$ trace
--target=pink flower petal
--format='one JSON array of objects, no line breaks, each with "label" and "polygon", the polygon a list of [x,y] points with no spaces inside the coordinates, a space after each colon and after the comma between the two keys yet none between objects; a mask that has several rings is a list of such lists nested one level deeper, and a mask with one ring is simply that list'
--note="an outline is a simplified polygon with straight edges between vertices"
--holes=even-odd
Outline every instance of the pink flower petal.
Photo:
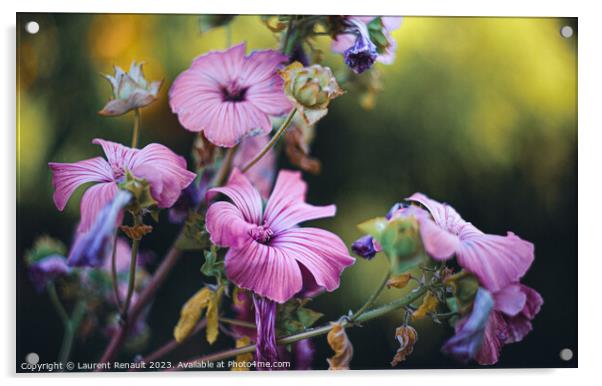
[{"label": "pink flower petal", "polygon": [[274,70],[279,66],[288,62],[288,57],[277,51],[271,50],[259,50],[257,51],[253,51],[249,56],[245,58],[244,65],[238,75],[242,84],[246,86],[252,86],[263,82],[270,83],[277,79],[281,79],[279,75]]},{"label": "pink flower petal", "polygon": [[278,248],[253,241],[251,241],[241,248],[229,248],[225,258],[225,268],[228,278],[238,286],[252,291],[279,303],[284,303],[301,290],[302,286],[302,278],[299,266],[293,257]]},{"label": "pink flower petal", "polygon": [[534,244],[521,239],[512,232],[508,232],[507,236],[489,235],[485,234],[466,238],[460,237],[462,241],[456,253],[458,262],[462,267],[476,275],[485,288],[493,292],[497,292],[509,284],[517,282],[526,272],[534,259]]},{"label": "pink flower petal", "polygon": [[81,220],[77,230],[78,232],[83,233],[87,232],[94,223],[97,215],[100,211],[102,209],[112,201],[118,189],[115,182],[103,182],[90,187],[85,192],[82,197],[80,206]]},{"label": "pink flower petal", "polygon": [[356,37],[352,34],[340,34],[335,37],[332,41],[331,48],[333,52],[337,53],[342,54],[355,43]]},{"label": "pink flower petal", "polygon": [[219,246],[237,248],[241,247],[251,239],[250,232],[253,226],[246,222],[240,209],[228,202],[218,202],[211,205],[206,213],[205,224],[207,230],[213,243]]},{"label": "pink flower petal", "polygon": [[250,223],[258,225],[262,224],[262,201],[258,191],[253,186],[246,176],[243,175],[236,167],[231,174],[227,185],[223,187],[210,189],[207,193],[207,197],[210,201],[218,192],[224,194],[230,198],[236,206],[242,213],[244,220]]},{"label": "pink flower petal", "polygon": [[280,171],[274,189],[265,209],[265,224],[268,226],[276,233],[308,220],[334,216],[336,211],[336,205],[320,206],[315,206],[305,203],[305,195],[307,187],[306,183],[302,180],[300,172],[284,171]]},{"label": "pink flower petal", "polygon": [[458,234],[457,233],[458,228],[466,223],[456,211],[450,206],[446,204],[443,204],[431,199],[422,193],[415,193],[406,200],[417,202],[424,206],[429,212],[437,224],[444,229],[450,232]]},{"label": "pink flower petal", "polygon": [[332,233],[318,228],[293,228],[282,232],[275,237],[272,241],[272,246],[282,251],[287,255],[292,257],[304,266],[313,276],[317,284],[330,292],[338,288],[340,281],[340,276],[344,268],[353,264],[356,260],[349,255],[347,247],[339,237]]},{"label": "pink flower petal", "polygon": [[525,285],[521,285],[521,289],[525,294],[527,298],[525,306],[522,311],[522,312],[527,318],[532,319],[538,314],[544,302],[542,296],[538,292],[531,288]]},{"label": "pink flower petal", "polygon": [[269,81],[265,81],[254,85],[248,89],[246,96],[248,101],[250,102],[260,110],[266,114],[276,116],[282,115],[289,112],[291,110],[292,106],[289,100],[285,95],[283,91],[283,80],[278,76]]},{"label": "pink flower petal", "polygon": [[403,19],[403,17],[387,17],[383,16],[381,18],[384,28],[389,31],[389,32],[397,29],[401,26]]},{"label": "pink flower petal", "polygon": [[123,168],[131,162],[131,160],[138,151],[137,149],[133,149],[125,146],[121,144],[97,138],[92,141],[93,144],[101,145],[109,163],[113,169]]},{"label": "pink flower petal", "polygon": [[53,196],[54,202],[57,208],[62,211],[66,205],[71,195],[80,185],[90,182],[108,182],[113,180],[111,167],[102,157],[96,157],[91,159],[81,161],[74,163],[56,163],[52,162],[48,164],[52,173],[52,181],[55,191]]},{"label": "pink flower petal", "polygon": [[212,51],[196,57],[190,68],[203,73],[208,77],[212,78],[221,83],[235,79],[241,72],[244,63],[246,48],[246,43],[243,42],[224,51]]},{"label": "pink flower petal", "polygon": [[459,237],[443,229],[433,222],[430,218],[421,217],[418,219],[419,223],[419,228],[423,244],[427,253],[436,260],[447,260],[453,257],[454,254],[460,243]]},{"label": "pink flower petal", "polygon": [[507,286],[494,294],[495,306],[495,310],[500,311],[509,316],[514,316],[521,312],[526,303],[527,297],[525,293],[521,290],[521,286],[517,284]]},{"label": "pink flower petal", "polygon": [[154,199],[157,200],[159,207],[166,208],[173,206],[179,197],[182,190],[192,183],[196,175],[186,169],[186,162],[184,158],[179,156],[166,147],[160,144],[153,143],[146,146],[134,155],[127,166],[136,177],[146,179],[151,185],[151,193]]}]

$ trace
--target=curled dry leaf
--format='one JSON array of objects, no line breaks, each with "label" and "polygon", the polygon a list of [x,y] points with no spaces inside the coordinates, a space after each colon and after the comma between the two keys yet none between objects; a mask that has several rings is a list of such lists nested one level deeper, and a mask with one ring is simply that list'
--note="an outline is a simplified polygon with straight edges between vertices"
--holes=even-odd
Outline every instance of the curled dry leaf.
[{"label": "curled dry leaf", "polygon": [[412,277],[410,273],[406,273],[392,278],[387,281],[387,287],[391,289],[391,287],[400,289],[406,287]]},{"label": "curled dry leaf", "polygon": [[401,326],[396,329],[395,336],[399,343],[401,347],[397,350],[396,354],[391,362],[391,366],[394,367],[399,363],[403,361],[412,353],[414,345],[418,339],[418,335],[416,331],[413,327],[407,325],[405,326]]},{"label": "curled dry leaf", "polygon": [[349,368],[350,362],[353,356],[353,347],[350,340],[348,338],[344,328],[341,323],[332,323],[332,328],[327,336],[327,341],[331,348],[335,353],[335,355],[327,359],[329,366],[329,370],[348,370]]},{"label": "curled dry leaf", "polygon": [[424,318],[427,314],[435,311],[439,301],[438,300],[435,294],[429,291],[424,297],[422,303],[416,311],[411,315],[415,320],[418,319]]},{"label": "curled dry leaf", "polygon": [[181,310],[180,318],[174,330],[174,337],[177,342],[182,342],[191,334],[201,317],[204,310],[208,306],[212,296],[212,292],[209,288],[204,287],[192,296],[184,305]]},{"label": "curled dry leaf", "polygon": [[298,167],[302,170],[314,174],[319,174],[321,169],[321,164],[319,160],[310,156],[309,153],[309,148],[305,140],[305,136],[302,128],[295,126],[289,129],[285,137],[285,151],[290,163]]},{"label": "curled dry leaf", "polygon": [[[251,362],[253,359],[253,353],[245,353],[236,356],[235,359],[237,363],[247,362]],[[249,336],[244,336],[238,339],[237,339],[235,343],[235,347],[238,348],[245,347],[251,343]],[[250,367],[242,366],[233,366],[230,371],[248,371]]]}]

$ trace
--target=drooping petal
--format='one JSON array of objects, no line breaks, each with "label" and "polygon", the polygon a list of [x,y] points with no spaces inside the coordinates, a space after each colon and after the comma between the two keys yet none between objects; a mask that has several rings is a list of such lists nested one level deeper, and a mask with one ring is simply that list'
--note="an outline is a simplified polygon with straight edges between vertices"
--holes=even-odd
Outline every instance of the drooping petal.
[{"label": "drooping petal", "polygon": [[293,228],[282,232],[273,238],[271,245],[297,261],[305,267],[313,276],[317,284],[329,291],[332,291],[339,287],[341,273],[345,267],[352,265],[356,260],[349,255],[347,248],[341,239],[333,233],[317,228]]},{"label": "drooping petal", "polygon": [[538,292],[524,285],[520,285],[522,291],[526,297],[525,305],[519,314],[515,316],[505,318],[507,326],[507,338],[506,343],[512,343],[521,341],[532,329],[531,321],[539,312],[543,303],[543,299]]},{"label": "drooping petal", "polygon": [[63,256],[55,254],[45,257],[31,264],[28,268],[29,277],[32,283],[38,292],[42,292],[46,287],[49,282],[53,281],[62,276],[68,275],[71,269],[67,264],[67,259]]},{"label": "drooping petal", "polygon": [[353,45],[355,41],[355,36],[352,34],[338,34],[332,41],[331,48],[333,52],[342,54],[342,53]]},{"label": "drooping petal", "polygon": [[459,237],[443,229],[430,219],[425,216],[418,217],[420,235],[424,246],[427,253],[436,260],[446,260],[452,258],[460,243]]},{"label": "drooping petal", "polygon": [[247,222],[239,208],[227,202],[218,202],[211,205],[207,211],[205,221],[206,228],[210,236],[211,241],[218,246],[227,247],[239,248],[251,240],[249,233],[253,226]]},{"label": "drooping petal", "polygon": [[112,201],[105,205],[95,218],[94,222],[90,228],[86,233],[78,233],[74,243],[69,254],[68,260],[69,266],[101,267],[107,257],[110,253],[119,216],[121,216],[123,208],[128,204],[132,197],[131,193],[126,191],[118,190]]},{"label": "drooping petal", "polygon": [[[275,178],[276,159],[274,150],[271,147],[266,154],[249,170],[245,174],[263,198],[268,198]],[[232,163],[233,167],[242,169],[245,166],[269,143],[269,136],[254,136],[243,139],[233,159]]]},{"label": "drooping petal", "polygon": [[112,181],[113,177],[111,168],[107,162],[101,157],[96,157],[91,159],[81,161],[74,163],[56,163],[52,162],[48,164],[52,173],[52,181],[55,191],[53,197],[56,208],[62,211],[65,207],[71,195],[80,185],[90,182],[105,182]]},{"label": "drooping petal", "polygon": [[458,262],[462,267],[476,275],[483,286],[493,292],[497,292],[509,284],[517,282],[527,271],[534,259],[534,244],[521,239],[510,231],[507,236],[489,235],[478,235],[467,238],[460,237],[462,241],[456,253]]},{"label": "drooping petal", "polygon": [[521,285],[517,284],[507,286],[494,294],[495,304],[495,309],[509,316],[514,316],[522,311],[526,304],[527,296],[521,289]]},{"label": "drooping petal", "polygon": [[456,323],[456,334],[445,343],[442,348],[442,352],[453,357],[458,360],[465,363],[476,357],[481,349],[484,339],[485,331],[488,327],[488,323],[494,306],[494,302],[493,298],[489,292],[481,288],[479,288],[476,294],[471,314],[466,318]]},{"label": "drooping petal", "polygon": [[240,248],[229,248],[225,258],[225,268],[228,278],[239,287],[250,290],[260,295],[279,303],[284,303],[302,289],[302,278],[299,266],[295,259],[278,248],[252,241]]},{"label": "drooping petal", "polygon": [[531,288],[525,285],[521,285],[521,290],[526,294],[527,298],[525,305],[522,312],[527,318],[532,319],[538,314],[544,302],[542,296],[538,292]]},{"label": "drooping petal", "polygon": [[506,323],[499,312],[493,312],[487,322],[482,343],[480,349],[475,358],[480,365],[492,365],[498,362],[501,350],[504,343],[500,337],[505,337],[506,331]]},{"label": "drooping petal", "polygon": [[[91,142],[101,146],[107,158],[109,164],[113,170],[122,169],[130,164],[131,161],[134,156],[139,150],[130,148],[123,145],[119,143],[109,141],[97,138],[96,138]],[[124,170],[118,170],[122,173]]]},{"label": "drooping petal", "polygon": [[264,214],[265,222],[275,233],[285,230],[304,221],[321,218],[334,216],[336,209],[336,205],[322,206],[315,206],[305,203],[305,195],[307,187],[306,183],[302,180],[300,172],[284,171],[280,171],[275,186],[266,206]]},{"label": "drooping petal", "polygon": [[245,221],[255,224],[260,224],[262,219],[262,202],[258,191],[253,186],[246,176],[240,172],[237,168],[233,169],[226,186],[217,188],[210,189],[207,194],[209,200],[213,198],[216,194],[221,193],[229,197],[242,213]]},{"label": "drooping petal", "polygon": [[80,205],[80,223],[78,227],[78,232],[83,233],[87,232],[94,223],[95,222],[99,212],[109,203],[113,200],[118,189],[116,182],[104,182],[96,185],[92,186],[86,190],[82,197]]},{"label": "drooping petal", "polygon": [[[255,321],[257,330],[256,347],[256,360],[262,362],[269,362],[271,364],[278,361],[278,353],[276,341],[275,322],[276,324],[276,303],[269,299],[257,295],[253,295],[253,299],[255,311]],[[272,367],[267,367],[266,369],[270,370]],[[264,369],[263,367],[259,367],[259,369]]]},{"label": "drooping petal", "polygon": [[186,169],[186,162],[184,158],[176,154],[166,147],[160,144],[154,143],[146,146],[138,152],[131,159],[128,166],[132,173],[137,177],[146,179],[151,184],[151,194],[158,203],[159,207],[167,208],[172,206],[177,200],[184,189],[191,184],[196,175]]}]

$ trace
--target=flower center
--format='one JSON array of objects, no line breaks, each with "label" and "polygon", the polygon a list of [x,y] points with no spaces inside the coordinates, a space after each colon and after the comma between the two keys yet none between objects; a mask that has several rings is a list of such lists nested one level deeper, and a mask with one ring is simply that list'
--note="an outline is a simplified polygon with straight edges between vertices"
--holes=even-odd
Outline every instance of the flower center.
[{"label": "flower center", "polygon": [[269,228],[262,225],[259,225],[250,230],[250,236],[256,241],[263,244],[267,244],[270,240],[273,235],[273,231]]},{"label": "flower center", "polygon": [[240,102],[245,100],[246,93],[249,87],[242,87],[238,85],[236,81],[234,81],[229,84],[221,88],[222,96],[223,101],[236,102]]},{"label": "flower center", "polygon": [[123,167],[122,166],[116,165],[112,164],[114,165],[111,165],[113,177],[117,181],[122,178],[125,174],[125,171]]}]

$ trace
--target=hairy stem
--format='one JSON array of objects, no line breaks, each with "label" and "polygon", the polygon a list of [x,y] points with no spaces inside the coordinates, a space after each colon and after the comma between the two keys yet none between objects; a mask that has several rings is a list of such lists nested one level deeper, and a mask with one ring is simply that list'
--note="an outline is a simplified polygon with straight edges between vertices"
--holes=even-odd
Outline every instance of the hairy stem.
[{"label": "hairy stem", "polygon": [[233,147],[228,149],[225,155],[220,168],[214,180],[214,186],[220,186],[224,184],[229,174],[232,164],[235,153],[238,146]]},{"label": "hairy stem", "polygon": [[374,302],[382,292],[391,276],[391,272],[388,271],[383,280],[377,289],[373,293],[360,309],[353,314],[350,319],[352,322],[357,320],[369,307],[371,307]]},{"label": "hairy stem", "polygon": [[293,108],[281,126],[271,139],[267,145],[261,150],[259,154],[252,159],[248,164],[243,167],[242,174],[246,172],[253,166],[276,144],[280,138],[286,131],[292,120],[297,110],[296,108]]},{"label": "hairy stem", "polygon": [[[377,308],[364,312],[354,321],[344,317],[339,320],[346,327],[352,327],[356,323],[366,322],[370,320],[378,318],[392,311],[396,310],[412,303],[425,294],[427,289],[424,287],[419,287],[402,298]],[[307,330],[300,333],[284,337],[277,340],[277,345],[287,345],[305,339],[311,338],[326,334],[332,329],[331,322],[323,326]],[[203,361],[216,361],[255,351],[255,345],[249,345],[244,347],[232,349],[204,356],[188,361],[189,363],[193,363]]]},{"label": "hairy stem", "polygon": [[139,108],[134,109],[134,123],[133,127],[132,134],[131,148],[135,148],[138,146],[139,134],[141,119],[141,113]]}]

